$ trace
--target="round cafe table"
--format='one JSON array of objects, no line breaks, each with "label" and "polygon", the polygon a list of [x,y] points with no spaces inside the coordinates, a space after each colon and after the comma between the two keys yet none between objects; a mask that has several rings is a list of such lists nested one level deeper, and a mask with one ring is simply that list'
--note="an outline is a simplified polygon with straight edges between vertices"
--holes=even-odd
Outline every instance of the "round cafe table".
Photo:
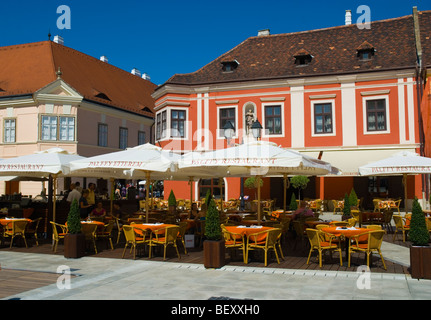
[{"label": "round cafe table", "polygon": [[332,234],[338,237],[343,236],[347,238],[366,232],[371,230],[364,228],[357,228],[353,227],[353,228],[333,227],[326,227],[328,228],[323,228],[322,231]]},{"label": "round cafe table", "polygon": [[[336,237],[340,237],[344,236],[346,240],[346,246],[345,244],[346,254],[348,254],[348,246],[350,237],[370,231],[370,229],[362,228],[357,228],[353,227],[349,228],[343,227],[330,227],[326,228],[323,228],[322,231],[328,233],[335,235]],[[368,235],[367,238],[368,240]]]},{"label": "round cafe table", "polygon": [[160,223],[145,223],[141,224],[132,224],[131,226],[135,229],[136,233],[140,234],[142,235],[144,230],[148,230],[147,229],[151,230],[152,233],[157,232],[157,230],[163,229],[163,228],[171,226],[176,226],[176,225]]},{"label": "round cafe table", "polygon": [[[264,231],[270,230],[274,228],[270,227],[260,226],[249,226],[251,227],[243,226],[226,226],[226,230],[230,232],[243,235],[245,241],[250,235]],[[262,234],[264,235],[260,235],[260,237],[256,240],[260,241],[264,240],[266,238],[266,234]]]}]

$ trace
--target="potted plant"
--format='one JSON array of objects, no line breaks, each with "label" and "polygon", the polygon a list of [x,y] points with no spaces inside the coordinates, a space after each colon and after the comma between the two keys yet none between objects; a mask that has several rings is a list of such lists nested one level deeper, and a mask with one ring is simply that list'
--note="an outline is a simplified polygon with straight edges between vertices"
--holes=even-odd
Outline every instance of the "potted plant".
[{"label": "potted plant", "polygon": [[70,209],[67,220],[67,227],[68,231],[64,239],[64,258],[72,258],[74,259],[79,258],[85,255],[85,235],[81,232],[80,209],[79,211],[78,201],[75,199],[72,203]]},{"label": "potted plant", "polygon": [[172,189],[168,198],[169,213],[175,215],[176,213],[177,204],[175,195],[174,194],[173,190]]},{"label": "potted plant", "polygon": [[291,200],[289,206],[289,207],[291,211],[294,211],[298,209],[298,205],[296,201],[296,197],[294,193],[292,193]]},{"label": "potted plant", "polygon": [[225,242],[223,238],[220,223],[220,216],[215,203],[214,199],[210,199],[208,206],[205,222],[205,236],[206,238],[203,244],[204,250],[204,264],[205,268],[222,268],[225,264]]},{"label": "potted plant", "polygon": [[354,189],[355,188],[352,188],[349,196],[349,203],[350,207],[354,207],[354,208],[358,209],[358,200],[357,195]]},{"label": "potted plant", "polygon": [[344,199],[343,213],[342,218],[343,221],[346,220],[350,219],[352,217],[351,214],[351,206],[348,194],[346,192]]},{"label": "potted plant", "polygon": [[430,236],[426,226],[425,216],[416,197],[413,202],[412,210],[411,223],[410,221],[409,240],[413,242],[410,248],[410,270],[412,278],[421,279],[431,279],[431,248],[429,245]]},{"label": "potted plant", "polygon": [[[297,176],[293,176],[290,180],[291,184],[294,188],[298,189],[299,193],[298,194],[299,202],[301,205],[301,189],[305,189],[307,186],[309,182],[309,178],[305,176],[299,175]],[[302,205],[298,206],[301,207],[301,206]]]}]

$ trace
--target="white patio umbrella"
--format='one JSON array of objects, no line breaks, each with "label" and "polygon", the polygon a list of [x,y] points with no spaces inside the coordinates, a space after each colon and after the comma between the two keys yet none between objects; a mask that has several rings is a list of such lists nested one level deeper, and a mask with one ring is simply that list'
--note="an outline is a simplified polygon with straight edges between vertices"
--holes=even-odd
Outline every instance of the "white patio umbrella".
[{"label": "white patio umbrella", "polygon": [[56,213],[56,199],[55,199],[57,184],[57,178],[68,175],[70,171],[70,161],[77,160],[85,158],[75,154],[72,154],[65,150],[60,148],[53,148],[46,150],[33,153],[33,154],[7,159],[0,161],[0,176],[11,176],[25,178],[29,180],[32,178],[36,180],[51,177],[53,178],[53,220],[55,223]]},{"label": "white patio umbrella", "polygon": [[382,176],[401,175],[403,176],[405,208],[407,214],[407,175],[412,174],[414,175],[419,174],[431,174],[431,158],[423,157],[413,152],[404,151],[396,154],[388,158],[383,159],[379,161],[362,166],[358,169],[360,175],[367,176]]},{"label": "white patio umbrella", "polygon": [[[134,179],[143,178],[147,181],[146,196],[147,200],[149,197],[149,189],[150,179],[163,179],[167,178],[174,173],[176,161],[180,158],[180,155],[169,151],[166,151],[161,148],[151,144],[146,144],[120,151],[88,158],[71,162],[71,175],[84,176],[119,178],[120,179]],[[148,204],[146,201],[146,212],[148,213]],[[111,202],[111,212],[112,210],[112,200]],[[148,221],[148,214],[146,216]]]},{"label": "white patio umbrella", "polygon": [[[230,148],[207,152],[192,152],[185,155],[179,160],[178,165],[179,171],[189,171],[198,168],[210,168],[214,171],[214,176],[223,177],[240,177],[255,176],[259,179],[263,176],[273,177],[278,176],[283,176],[286,180],[288,175],[325,175],[329,173],[337,174],[339,171],[328,163],[302,154],[296,151],[279,147],[274,143],[262,141],[257,141]],[[260,184],[258,181],[258,201],[260,204]],[[260,222],[260,205],[258,205],[258,219]]]}]

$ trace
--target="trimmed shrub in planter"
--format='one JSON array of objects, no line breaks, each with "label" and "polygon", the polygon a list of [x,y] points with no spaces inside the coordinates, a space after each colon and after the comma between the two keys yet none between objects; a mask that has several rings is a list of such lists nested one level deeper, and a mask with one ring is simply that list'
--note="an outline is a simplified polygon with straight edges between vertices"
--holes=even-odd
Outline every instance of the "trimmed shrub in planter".
[{"label": "trimmed shrub in planter", "polygon": [[64,258],[79,258],[85,255],[85,235],[81,233],[81,229],[80,212],[77,200],[74,200],[71,205],[70,210],[68,215],[67,224],[68,232],[65,236],[64,241]]},{"label": "trimmed shrub in planter", "polygon": [[214,199],[210,199],[208,206],[205,222],[205,235],[206,239],[203,244],[204,248],[204,264],[205,268],[222,268],[225,264],[225,244],[224,240],[222,236],[222,232],[220,224],[220,216],[215,203]]},{"label": "trimmed shrub in planter", "polygon": [[409,234],[409,240],[413,243],[410,249],[410,270],[412,278],[421,279],[431,279],[431,246],[429,246],[429,241],[430,237],[426,225],[425,217],[417,198],[415,198],[413,203],[411,220]]}]

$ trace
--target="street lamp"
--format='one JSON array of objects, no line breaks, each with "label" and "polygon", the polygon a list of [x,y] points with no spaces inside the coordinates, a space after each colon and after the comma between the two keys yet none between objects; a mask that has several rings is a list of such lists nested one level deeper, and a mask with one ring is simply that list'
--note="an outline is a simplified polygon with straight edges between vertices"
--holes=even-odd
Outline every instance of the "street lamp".
[{"label": "street lamp", "polygon": [[255,139],[258,140],[261,138],[261,131],[263,128],[259,121],[257,119],[252,125],[251,127],[252,133]]}]

